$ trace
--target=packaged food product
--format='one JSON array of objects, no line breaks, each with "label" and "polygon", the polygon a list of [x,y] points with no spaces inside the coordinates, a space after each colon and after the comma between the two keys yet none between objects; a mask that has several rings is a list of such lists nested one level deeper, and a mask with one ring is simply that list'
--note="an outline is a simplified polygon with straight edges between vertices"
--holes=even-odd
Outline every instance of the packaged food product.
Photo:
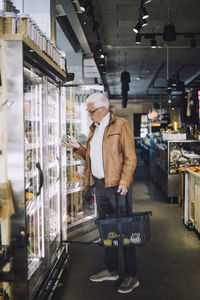
[{"label": "packaged food product", "polygon": [[12,12],[4,12],[3,16],[4,18],[4,33],[7,34],[15,34],[16,32],[16,14]]},{"label": "packaged food product", "polygon": [[19,13],[21,14],[17,14],[17,33],[22,33],[20,34],[28,35],[29,30],[28,26],[30,26],[29,23],[29,15],[24,13]]},{"label": "packaged food product", "polygon": [[1,36],[4,32],[4,21],[3,14],[4,13],[0,12],[0,34]]},{"label": "packaged food product", "polygon": [[190,166],[189,169],[194,172],[198,171],[197,170],[196,166]]}]

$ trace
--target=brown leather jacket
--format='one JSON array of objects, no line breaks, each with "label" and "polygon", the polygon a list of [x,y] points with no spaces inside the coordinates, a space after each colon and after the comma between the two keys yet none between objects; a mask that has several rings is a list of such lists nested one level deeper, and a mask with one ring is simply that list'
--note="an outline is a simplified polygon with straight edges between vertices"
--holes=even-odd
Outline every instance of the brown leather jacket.
[{"label": "brown leather jacket", "polygon": [[[128,121],[123,118],[117,117],[111,112],[110,116],[110,120],[108,125],[105,129],[103,140],[103,160],[105,179],[105,183],[106,187],[115,186],[121,184],[129,187],[133,179],[133,174],[136,167],[137,160],[135,150],[135,145],[133,133]],[[86,150],[82,144],[75,152],[86,161],[85,180],[85,190],[88,190],[94,183],[91,172],[90,151],[90,142],[93,136],[95,128],[94,124],[90,125],[90,130],[86,146]]]}]

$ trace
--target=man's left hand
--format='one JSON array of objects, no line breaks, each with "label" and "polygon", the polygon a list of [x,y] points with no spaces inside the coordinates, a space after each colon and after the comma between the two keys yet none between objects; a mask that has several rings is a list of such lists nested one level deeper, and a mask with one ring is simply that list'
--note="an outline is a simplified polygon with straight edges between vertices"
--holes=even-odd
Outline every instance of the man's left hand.
[{"label": "man's left hand", "polygon": [[121,194],[119,195],[125,196],[127,194],[128,190],[128,188],[127,187],[123,185],[119,185],[118,187],[118,191],[117,192]]}]

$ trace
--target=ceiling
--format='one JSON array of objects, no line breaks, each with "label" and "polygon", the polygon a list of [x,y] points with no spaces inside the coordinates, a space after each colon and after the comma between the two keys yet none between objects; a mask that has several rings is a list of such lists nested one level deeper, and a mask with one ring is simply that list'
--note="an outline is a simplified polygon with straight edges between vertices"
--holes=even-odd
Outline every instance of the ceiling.
[{"label": "ceiling", "polygon": [[[144,5],[150,17],[147,20],[148,24],[139,31],[142,36],[141,44],[136,44],[135,39],[136,35],[133,31],[134,26],[138,23],[140,0],[91,0],[94,8],[91,16],[86,16],[85,13],[77,14],[82,27],[91,50],[93,51],[99,39],[105,53],[106,74],[103,74],[100,66],[98,66],[102,76],[103,82],[111,99],[117,99],[121,98],[121,74],[125,69],[130,73],[131,83],[130,81],[129,99],[150,98],[164,98],[167,94],[167,79],[170,79],[174,73],[179,73],[180,80],[186,82],[194,81],[199,76],[200,66],[200,0],[153,0],[149,3]],[[163,41],[163,34],[164,26],[170,23],[174,25],[177,33],[175,41]],[[157,41],[157,48],[151,49],[151,38],[145,38],[144,34],[154,34]],[[192,38],[196,40],[196,47],[191,47],[190,42]],[[193,36],[185,37],[185,33],[197,33]],[[94,21],[100,23],[94,31]]]}]

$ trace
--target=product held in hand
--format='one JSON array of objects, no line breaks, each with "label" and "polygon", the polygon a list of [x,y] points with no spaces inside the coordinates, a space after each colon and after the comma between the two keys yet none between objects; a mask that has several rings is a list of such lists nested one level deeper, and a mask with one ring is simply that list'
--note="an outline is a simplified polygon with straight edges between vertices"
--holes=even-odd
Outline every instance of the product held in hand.
[{"label": "product held in hand", "polygon": [[67,143],[68,143],[73,140],[73,137],[69,135],[66,134],[62,136],[61,140]]}]

